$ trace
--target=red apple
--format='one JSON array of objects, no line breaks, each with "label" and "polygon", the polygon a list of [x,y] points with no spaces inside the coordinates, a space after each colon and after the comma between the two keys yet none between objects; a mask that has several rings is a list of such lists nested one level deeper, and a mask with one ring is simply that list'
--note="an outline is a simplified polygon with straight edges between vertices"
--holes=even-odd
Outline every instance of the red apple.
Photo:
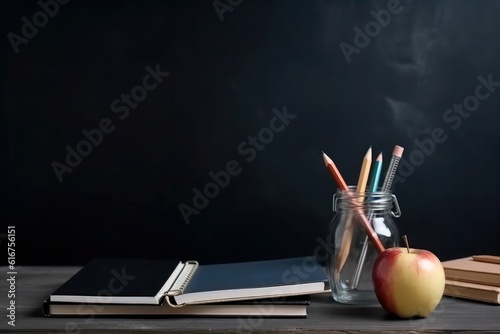
[{"label": "red apple", "polygon": [[407,248],[388,248],[379,254],[373,266],[372,277],[375,293],[380,303],[385,310],[402,318],[420,317],[424,317],[431,313],[439,303],[443,295],[445,284],[445,275],[441,262],[432,252],[425,250],[409,248],[406,237],[404,236]]}]

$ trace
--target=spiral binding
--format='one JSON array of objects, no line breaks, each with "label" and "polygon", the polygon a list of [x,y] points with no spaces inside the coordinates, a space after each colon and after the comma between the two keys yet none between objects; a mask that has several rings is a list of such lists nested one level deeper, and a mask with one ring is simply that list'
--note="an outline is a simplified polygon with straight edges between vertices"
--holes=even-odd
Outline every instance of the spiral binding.
[{"label": "spiral binding", "polygon": [[[178,294],[182,294],[193,275],[198,266],[198,262],[194,261],[186,261],[185,266],[177,278],[169,291],[169,295]],[[189,267],[189,271],[185,269]]]},{"label": "spiral binding", "polygon": [[[171,297],[179,295],[183,293],[188,284],[199,265],[197,261],[186,261],[184,267],[181,272],[177,277],[175,281],[172,286],[166,294],[165,297],[165,301],[172,307],[181,307],[185,304],[177,304],[171,300]],[[185,269],[189,267],[189,271]]]}]

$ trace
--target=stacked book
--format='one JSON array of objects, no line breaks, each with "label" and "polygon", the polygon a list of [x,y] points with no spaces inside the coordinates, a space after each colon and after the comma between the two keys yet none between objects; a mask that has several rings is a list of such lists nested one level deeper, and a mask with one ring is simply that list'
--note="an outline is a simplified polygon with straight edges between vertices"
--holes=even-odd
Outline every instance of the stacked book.
[{"label": "stacked book", "polygon": [[446,282],[444,295],[474,300],[496,304],[500,304],[500,256],[482,255],[476,255],[474,256],[441,262],[445,272]]},{"label": "stacked book", "polygon": [[128,259],[96,258],[91,261],[67,281],[51,293],[43,304],[43,311],[46,316],[222,316],[306,317],[310,294],[329,292],[328,279],[323,268],[313,256],[246,262],[201,265],[196,261],[184,261],[145,259]]}]

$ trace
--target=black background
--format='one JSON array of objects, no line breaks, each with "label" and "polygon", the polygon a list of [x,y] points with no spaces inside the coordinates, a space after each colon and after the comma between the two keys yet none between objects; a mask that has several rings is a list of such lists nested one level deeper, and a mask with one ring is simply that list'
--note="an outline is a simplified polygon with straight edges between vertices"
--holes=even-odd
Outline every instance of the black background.
[{"label": "black background", "polygon": [[[243,1],[219,18],[212,1],[72,1],[64,5],[16,54],[8,38],[9,31],[20,35],[25,15],[33,23],[33,15],[42,9],[36,1],[11,1],[3,5],[1,16],[3,36],[1,55],[2,152],[2,213],[4,225],[16,225],[17,264],[83,264],[94,256],[142,257],[196,259],[204,263],[263,259],[312,253],[332,217],[331,197],[336,188],[322,161],[321,150],[334,159],[348,183],[355,184],[363,156],[371,144],[375,155],[382,151],[386,168],[394,145],[404,146],[406,160],[419,149],[415,141],[427,139],[434,128],[442,128],[447,138],[394,189],[404,214],[397,221],[401,234],[408,234],[412,247],[429,249],[443,259],[481,253],[500,254],[498,206],[499,189],[500,87],[455,130],[442,119],[446,110],[475,92],[479,75],[500,82],[499,1],[402,1],[402,11],[347,63],[339,45],[342,41],[354,45],[355,28],[374,20],[369,11],[387,9],[387,1]],[[74,147],[83,139],[82,130],[96,128],[103,117],[111,119],[116,128],[59,183],[51,164],[55,161],[64,163],[67,145]],[[243,170],[187,224],[178,209],[181,202],[192,206],[193,188],[202,189],[211,179],[208,172],[222,170],[230,160],[237,160]],[[141,83],[147,66],[156,67],[171,74],[122,120],[110,109],[111,102]],[[274,108],[281,111],[285,108],[296,117],[249,163],[237,147],[270,123]]]}]

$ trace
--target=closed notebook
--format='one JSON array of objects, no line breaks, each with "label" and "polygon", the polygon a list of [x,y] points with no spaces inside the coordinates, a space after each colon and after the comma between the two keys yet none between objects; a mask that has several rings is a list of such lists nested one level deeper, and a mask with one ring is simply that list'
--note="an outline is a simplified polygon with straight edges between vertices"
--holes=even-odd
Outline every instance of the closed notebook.
[{"label": "closed notebook", "polygon": [[94,259],[49,296],[49,303],[91,303],[114,304],[141,304],[158,305],[166,302],[174,307],[189,304],[199,304],[269,298],[298,295],[306,295],[329,291],[328,279],[323,269],[314,257],[298,257],[292,258],[248,262],[200,265],[195,261],[184,261],[129,259],[108,259],[104,258]]},{"label": "closed notebook", "polygon": [[445,280],[445,286],[444,295],[454,297],[479,301],[496,304],[500,304],[500,287],[488,285],[473,283],[459,281],[449,280]]},{"label": "closed notebook", "polygon": [[499,257],[489,256],[473,256],[469,257],[451,260],[442,262],[445,273],[446,279],[453,280],[497,286],[500,286],[500,264],[493,261]]}]

